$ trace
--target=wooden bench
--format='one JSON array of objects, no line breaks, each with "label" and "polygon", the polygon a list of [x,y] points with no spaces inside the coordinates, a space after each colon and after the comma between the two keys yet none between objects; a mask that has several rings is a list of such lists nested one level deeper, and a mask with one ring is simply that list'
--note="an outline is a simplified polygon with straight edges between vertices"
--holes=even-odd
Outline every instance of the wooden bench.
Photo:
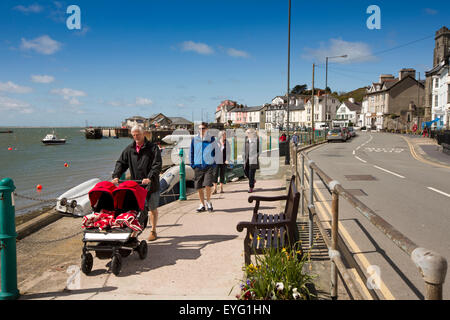
[{"label": "wooden bench", "polygon": [[[265,249],[273,248],[280,249],[284,248],[288,249],[299,240],[296,220],[299,206],[300,195],[295,186],[295,176],[293,176],[290,181],[288,194],[284,196],[272,197],[268,197],[252,196],[248,198],[249,203],[256,201],[251,222],[240,222],[237,226],[237,231],[242,232],[246,227],[247,233],[244,241],[245,263],[246,265],[250,264],[250,254],[263,254]],[[272,202],[286,200],[285,211],[279,214],[265,214],[259,212],[260,202]]]}]

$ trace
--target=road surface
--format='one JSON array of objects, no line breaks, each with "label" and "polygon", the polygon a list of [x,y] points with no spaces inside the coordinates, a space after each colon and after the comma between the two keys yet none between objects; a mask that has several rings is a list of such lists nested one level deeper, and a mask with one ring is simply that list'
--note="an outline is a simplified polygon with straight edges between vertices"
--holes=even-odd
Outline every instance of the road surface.
[{"label": "road surface", "polygon": [[[346,143],[330,143],[307,153],[327,175],[341,183],[344,188],[352,190],[358,199],[419,246],[438,252],[450,262],[450,167],[439,166],[416,160],[412,155],[407,142],[402,136],[384,133],[369,133],[361,132],[357,137]],[[379,281],[371,282],[378,296],[382,299],[424,299],[424,283],[417,269],[408,255],[402,251],[361,214],[351,207],[345,199],[340,199],[340,208],[341,236],[368,278],[374,279],[374,272],[379,271]],[[319,207],[330,208],[330,195],[316,177],[316,182],[319,189]],[[444,284],[444,299],[450,299],[450,281],[447,275],[447,280]],[[324,216],[323,220],[330,220]]]}]

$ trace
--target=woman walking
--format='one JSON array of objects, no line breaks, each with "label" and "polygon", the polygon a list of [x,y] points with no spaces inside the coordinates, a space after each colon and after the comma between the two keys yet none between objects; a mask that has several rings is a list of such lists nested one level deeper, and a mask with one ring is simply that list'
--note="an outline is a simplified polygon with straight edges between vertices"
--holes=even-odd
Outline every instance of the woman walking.
[{"label": "woman walking", "polygon": [[247,135],[245,139],[243,161],[244,159],[244,172],[249,180],[249,188],[248,193],[252,193],[255,186],[255,178],[256,172],[259,168],[259,151],[260,153],[259,139],[254,129],[248,129],[246,132]]},{"label": "woman walking", "polygon": [[227,141],[226,132],[222,130],[219,134],[218,146],[216,154],[216,167],[214,183],[214,187],[213,194],[217,194],[217,186],[220,182],[220,193],[224,193],[223,186],[225,182],[225,178],[227,167],[229,163],[231,150],[229,142]]}]

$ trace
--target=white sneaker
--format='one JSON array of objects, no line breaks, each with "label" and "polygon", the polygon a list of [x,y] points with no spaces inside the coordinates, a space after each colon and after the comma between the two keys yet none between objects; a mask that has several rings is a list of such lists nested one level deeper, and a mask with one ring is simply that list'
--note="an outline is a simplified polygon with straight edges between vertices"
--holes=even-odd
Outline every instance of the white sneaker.
[{"label": "white sneaker", "polygon": [[206,206],[209,212],[212,212],[213,210],[213,208],[211,202],[208,202],[207,200],[206,205]]},{"label": "white sneaker", "polygon": [[203,212],[206,211],[205,206],[202,204],[200,204],[199,208],[195,211],[199,212]]}]

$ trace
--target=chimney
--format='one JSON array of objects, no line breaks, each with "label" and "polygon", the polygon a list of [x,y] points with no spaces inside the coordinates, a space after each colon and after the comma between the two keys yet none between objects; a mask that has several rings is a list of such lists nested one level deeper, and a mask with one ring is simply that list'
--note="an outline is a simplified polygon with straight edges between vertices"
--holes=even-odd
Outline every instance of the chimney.
[{"label": "chimney", "polygon": [[405,78],[409,75],[413,78],[415,79],[416,77],[416,70],[414,69],[401,69],[399,73],[399,81],[400,81]]},{"label": "chimney", "polygon": [[354,104],[355,103],[355,99],[353,98],[349,98],[349,101]]},{"label": "chimney", "polygon": [[387,80],[393,80],[395,79],[393,75],[387,74],[383,74],[379,76],[381,77],[380,78],[379,83],[382,83],[386,81]]}]

